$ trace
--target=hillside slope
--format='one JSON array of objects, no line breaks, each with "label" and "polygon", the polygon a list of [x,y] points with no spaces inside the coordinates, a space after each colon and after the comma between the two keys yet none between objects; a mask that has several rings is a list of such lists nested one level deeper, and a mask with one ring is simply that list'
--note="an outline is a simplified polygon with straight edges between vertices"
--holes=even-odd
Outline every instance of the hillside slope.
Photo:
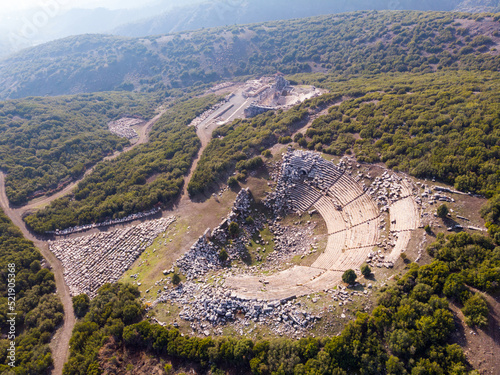
[{"label": "hillside slope", "polygon": [[[112,34],[134,37],[162,34],[211,27],[289,19],[365,10],[410,10],[433,11],[451,11],[459,4],[460,0],[446,0],[437,2],[428,0],[417,1],[413,0],[390,2],[383,0],[354,0],[347,2],[324,0],[309,1],[299,0],[275,0],[271,2],[264,0],[250,0],[220,1],[202,2],[188,6],[181,6],[170,10],[151,18],[123,25],[114,30]],[[473,5],[476,6],[477,0],[472,0]]]},{"label": "hillside slope", "polygon": [[393,71],[431,71],[448,68],[491,70],[498,69],[499,21],[500,15],[487,17],[464,14],[408,12],[379,12],[373,11],[324,16],[290,21],[281,21],[237,27],[218,28],[187,33],[145,38],[131,38],[97,35],[86,35],[68,38],[26,50],[0,62],[0,98],[17,98],[35,95],[54,95],[111,90],[132,90],[153,91],[184,87],[254,74],[269,74],[278,71],[289,74],[316,71],[329,72],[333,75],[388,72]]}]

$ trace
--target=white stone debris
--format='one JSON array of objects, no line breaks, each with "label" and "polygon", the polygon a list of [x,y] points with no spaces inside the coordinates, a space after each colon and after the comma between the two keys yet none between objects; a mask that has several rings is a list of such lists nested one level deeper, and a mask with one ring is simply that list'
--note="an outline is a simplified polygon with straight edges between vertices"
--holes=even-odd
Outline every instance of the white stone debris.
[{"label": "white stone debris", "polygon": [[129,215],[123,218],[117,219],[111,219],[98,223],[83,225],[67,228],[63,230],[56,229],[55,231],[49,231],[45,234],[53,234],[57,236],[63,236],[75,233],[82,232],[96,228],[109,226],[117,224],[121,224],[132,221],[155,215],[161,212],[160,208],[156,207],[147,211],[137,213]]},{"label": "white stone debris", "polygon": [[149,221],[130,227],[76,238],[53,241],[49,241],[49,248],[62,263],[64,268],[64,278],[73,296],[85,293],[91,298],[95,297],[98,289],[104,284],[116,282],[146,248],[150,246],[158,235],[166,231],[170,224],[175,221],[175,217],[169,217]]},{"label": "white stone debris", "polygon": [[137,131],[131,127],[133,126],[143,124],[145,120],[134,118],[122,118],[118,120],[113,121],[108,124],[108,128],[110,132],[120,137],[131,139],[138,137]]}]

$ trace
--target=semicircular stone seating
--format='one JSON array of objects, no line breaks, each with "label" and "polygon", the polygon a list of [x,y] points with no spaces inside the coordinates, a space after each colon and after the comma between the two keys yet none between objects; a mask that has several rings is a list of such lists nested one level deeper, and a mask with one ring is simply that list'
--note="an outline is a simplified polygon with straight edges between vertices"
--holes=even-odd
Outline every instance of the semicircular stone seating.
[{"label": "semicircular stone seating", "polygon": [[[303,295],[330,288],[339,283],[343,272],[348,269],[359,269],[370,253],[380,240],[381,212],[373,198],[344,170],[342,164],[336,165],[320,157],[319,153],[299,151],[290,151],[284,155],[276,190],[274,193],[275,207],[288,209],[293,212],[304,212],[313,208],[317,210],[326,223],[328,234],[326,249],[311,266],[297,266],[265,277],[259,276],[232,276],[226,279],[225,286],[234,289],[233,294],[241,298],[271,300]],[[389,257],[395,260],[408,244],[412,230],[418,227],[418,208],[411,196],[411,187],[404,183],[402,189],[407,196],[395,202],[389,207],[392,223],[390,228],[398,237],[396,244]]]}]

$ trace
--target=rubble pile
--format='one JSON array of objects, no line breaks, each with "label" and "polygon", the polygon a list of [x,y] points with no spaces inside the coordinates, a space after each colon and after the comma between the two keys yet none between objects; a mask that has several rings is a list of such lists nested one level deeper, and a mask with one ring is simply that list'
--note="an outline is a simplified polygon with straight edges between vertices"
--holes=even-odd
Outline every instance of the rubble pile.
[{"label": "rubble pile", "polygon": [[97,291],[103,284],[116,282],[146,248],[150,246],[158,235],[163,232],[175,221],[175,217],[153,220],[123,229],[117,229],[109,232],[99,233],[77,238],[53,241],[49,241],[49,248],[62,263],[64,268],[64,278],[73,296],[85,293],[91,298],[95,297]]},{"label": "rubble pile", "polygon": [[278,332],[284,332],[288,329],[292,331],[308,328],[321,317],[309,314],[300,302],[294,302],[294,298],[270,301],[246,300],[237,297],[221,286],[214,286],[207,284],[186,283],[171,290],[167,290],[157,299],[156,303],[171,301],[183,306],[183,311],[178,315],[181,319],[191,322],[191,328],[195,331],[203,332],[207,327],[221,325],[238,321],[244,326],[249,325],[250,321],[271,324]]},{"label": "rubble pile", "polygon": [[272,267],[281,265],[285,261],[289,260],[296,255],[301,255],[305,256],[317,251],[317,245],[316,238],[313,238],[314,232],[314,226],[310,225],[304,228],[300,228],[291,226],[283,226],[276,222],[268,228],[275,235],[274,242],[275,245],[273,253],[269,254],[266,260],[266,266]]},{"label": "rubble pile", "polygon": [[[251,214],[250,208],[253,201],[253,197],[248,189],[242,189],[237,196],[232,209],[226,218],[210,233],[209,228],[205,231],[204,235],[199,238],[189,251],[176,261],[176,265],[189,281],[198,278],[204,275],[208,272],[219,268],[223,265],[219,257],[222,247],[226,250],[229,256],[229,260],[238,259],[245,250],[245,243],[249,241],[249,238],[257,229],[259,222],[252,224],[245,223],[245,219]],[[245,226],[246,231],[242,233],[243,235],[234,239],[231,244],[227,244],[228,236],[228,228],[231,222],[237,222],[241,228]]]},{"label": "rubble pile", "polygon": [[108,128],[110,132],[120,137],[131,139],[138,137],[137,131],[131,127],[137,125],[144,123],[144,120],[133,118],[122,118],[118,120],[113,121],[108,124]]},{"label": "rubble pile", "polygon": [[392,173],[386,171],[380,176],[375,178],[369,188],[368,193],[377,203],[381,207],[381,211],[384,212],[388,211],[390,205],[395,202],[401,199],[409,196],[413,196],[413,189],[408,186],[407,179]]}]

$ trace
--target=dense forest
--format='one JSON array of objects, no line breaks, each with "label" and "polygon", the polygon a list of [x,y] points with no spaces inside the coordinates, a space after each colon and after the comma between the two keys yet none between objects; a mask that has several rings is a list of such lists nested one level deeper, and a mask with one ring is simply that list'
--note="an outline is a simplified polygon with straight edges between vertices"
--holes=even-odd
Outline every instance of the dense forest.
[{"label": "dense forest", "polygon": [[132,37],[142,37],[148,35],[158,35],[181,31],[236,24],[244,24],[277,20],[283,20],[328,14],[341,13],[363,10],[410,10],[433,11],[452,11],[456,9],[468,9],[473,7],[483,12],[495,11],[495,1],[467,0],[442,0],[438,2],[430,0],[407,0],[395,2],[389,2],[385,0],[360,0],[340,1],[318,0],[313,2],[305,0],[275,0],[271,2],[264,0],[243,1],[239,0],[229,2],[222,0],[216,0],[209,2],[199,0],[183,6],[178,6],[159,15],[122,25],[113,30],[113,34]]},{"label": "dense forest", "polygon": [[447,236],[440,235],[427,251],[437,259],[430,264],[420,267],[416,264],[408,264],[406,273],[390,285],[380,289],[377,306],[371,314],[359,312],[356,320],[348,323],[341,334],[335,337],[309,338],[294,341],[286,338],[256,341],[226,337],[216,338],[187,337],[172,327],[165,327],[145,321],[139,322],[142,312],[136,300],[138,292],[128,285],[104,285],[96,299],[91,302],[89,311],[74,330],[70,361],[65,367],[65,374],[87,374],[100,368],[99,347],[111,339],[131,352],[145,351],[165,360],[166,368],[173,369],[168,362],[175,360],[176,364],[196,363],[207,372],[216,373],[227,370],[257,374],[319,374],[467,374],[470,370],[460,345],[449,343],[456,328],[447,298],[462,306],[469,326],[483,325],[488,313],[488,308],[481,294],[470,290],[469,285],[488,293],[499,292],[500,246],[488,237],[460,233]]},{"label": "dense forest", "polygon": [[466,69],[499,70],[496,45],[500,40],[499,15],[474,15],[463,13],[407,12],[372,11],[323,16],[297,20],[280,21],[244,26],[232,26],[156,37],[131,38],[97,35],[75,36],[25,50],[0,62],[0,98],[16,98],[34,95],[57,95],[70,93],[115,90],[134,90],[149,91],[168,90],[254,74],[267,74],[279,71],[288,74],[303,72],[322,71],[337,76],[366,73],[373,74],[398,71],[427,72],[444,69]]},{"label": "dense forest", "polygon": [[[11,370],[8,350],[11,341],[8,337],[10,325],[8,321],[13,316],[8,313],[15,313],[16,345],[16,374],[42,374],[47,373],[52,365],[52,355],[49,345],[56,328],[63,321],[63,307],[58,297],[55,293],[56,287],[53,274],[45,268],[41,268],[42,257],[40,253],[31,242],[24,239],[18,228],[0,210],[0,324],[2,336],[0,340],[0,372],[5,373]],[[12,292],[8,283],[16,280],[14,289],[15,301],[7,297]]]},{"label": "dense forest", "polygon": [[103,221],[110,218],[120,218],[153,208],[155,205],[172,203],[179,194],[183,186],[185,174],[189,171],[193,159],[201,145],[194,127],[187,127],[193,119],[221,99],[212,95],[181,102],[168,110],[152,128],[148,143],[139,146],[113,160],[99,163],[94,170],[79,183],[71,195],[54,201],[51,205],[25,218],[26,224],[36,232],[41,233],[69,227]]},{"label": "dense forest", "polygon": [[[353,97],[330,109],[328,115],[316,119],[304,137],[298,137],[294,140],[303,147],[336,155],[354,154],[358,161],[371,163],[382,161],[391,169],[407,172],[419,178],[435,178],[452,185],[460,191],[478,193],[491,197],[498,190],[500,179],[500,86],[498,73],[478,72],[444,72],[435,74],[383,76],[372,79],[351,81],[348,88],[342,87]],[[330,86],[333,90],[340,89],[341,83],[335,82]],[[316,82],[310,76],[308,82]],[[329,82],[323,81],[324,85],[329,86]]]},{"label": "dense forest", "polygon": [[85,170],[116,150],[120,150],[130,142],[126,139],[117,137],[108,131],[107,122],[123,116],[135,116],[146,119],[152,118],[159,99],[150,95],[130,93],[104,93],[50,98],[41,98],[37,97],[0,102],[0,169],[7,173],[6,184],[6,192],[11,204],[23,204],[37,193],[43,193],[55,189],[62,183],[82,175]]}]

